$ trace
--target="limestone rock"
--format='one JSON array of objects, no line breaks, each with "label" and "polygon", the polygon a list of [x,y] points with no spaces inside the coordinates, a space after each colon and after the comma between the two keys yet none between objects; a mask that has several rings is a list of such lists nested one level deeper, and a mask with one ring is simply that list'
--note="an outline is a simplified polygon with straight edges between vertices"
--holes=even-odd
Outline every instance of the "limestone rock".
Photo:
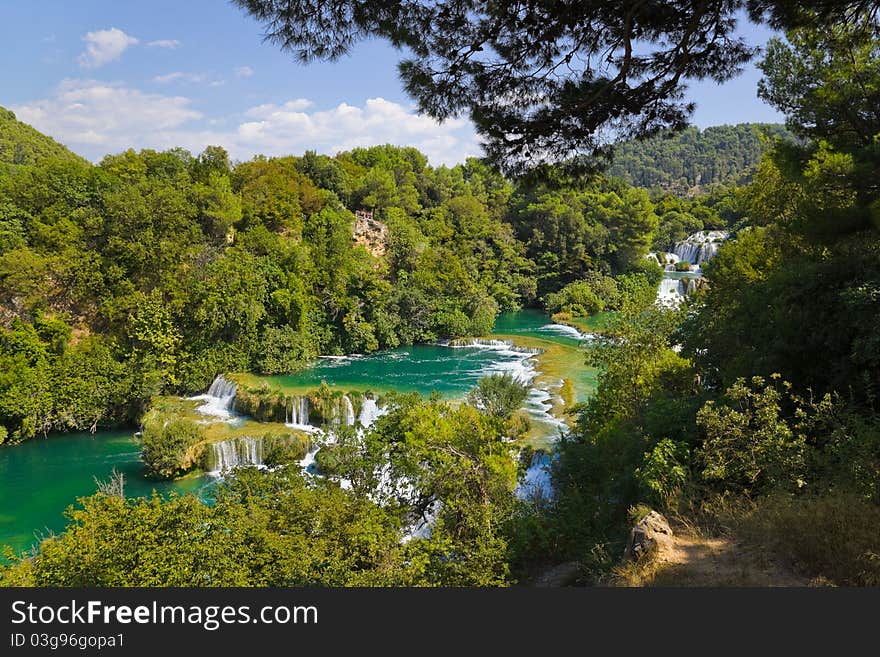
[{"label": "limestone rock", "polygon": [[624,555],[625,559],[636,561],[656,547],[661,548],[672,542],[673,533],[668,522],[663,515],[655,511],[651,511],[632,528]]},{"label": "limestone rock", "polygon": [[384,256],[388,247],[389,236],[387,226],[381,222],[373,218],[373,212],[357,211],[355,221],[353,232],[353,238],[356,243],[365,247],[373,256],[378,258]]}]

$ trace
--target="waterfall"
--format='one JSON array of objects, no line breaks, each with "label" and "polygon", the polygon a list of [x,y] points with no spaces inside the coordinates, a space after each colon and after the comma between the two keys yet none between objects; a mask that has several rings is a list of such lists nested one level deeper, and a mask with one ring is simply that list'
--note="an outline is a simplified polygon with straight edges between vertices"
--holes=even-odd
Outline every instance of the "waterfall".
[{"label": "waterfall", "polygon": [[698,265],[709,260],[716,255],[720,244],[729,237],[729,233],[725,231],[700,231],[689,236],[684,240],[675,244],[674,255],[681,261],[686,261],[694,265]]},{"label": "waterfall", "polygon": [[654,261],[659,266],[663,268],[667,271],[674,271],[674,265],[681,260],[675,253],[664,252],[651,252],[646,254],[645,258]]},{"label": "waterfall", "polygon": [[518,483],[515,494],[519,499],[544,500],[553,500],[554,493],[550,471],[552,460],[551,456],[541,451],[536,451],[533,455],[529,466],[522,480]]},{"label": "waterfall", "polygon": [[235,413],[233,407],[235,398],[237,391],[237,384],[224,378],[222,375],[218,375],[214,380],[208,390],[207,393],[188,398],[194,400],[204,401],[204,403],[196,409],[199,413],[216,417],[228,419],[234,417]]},{"label": "waterfall", "polygon": [[358,420],[359,424],[365,429],[371,427],[378,417],[384,413],[384,409],[380,409],[375,399],[371,398],[364,398]]},{"label": "waterfall", "polygon": [[673,307],[678,306],[692,289],[695,289],[695,283],[694,279],[684,278],[679,279],[675,278],[662,278],[657,294],[656,303],[659,305]]},{"label": "waterfall", "polygon": [[354,425],[356,420],[353,406],[351,401],[347,394],[342,397],[344,415],[341,419],[343,424],[347,426],[351,426]]},{"label": "waterfall", "polygon": [[[531,354],[533,355],[543,353],[543,349],[531,347],[525,347],[515,346],[511,340],[504,340],[480,338],[461,338],[439,343],[442,346],[453,348],[477,348],[503,352],[522,354]],[[547,328],[554,325],[548,325],[541,328]]]},{"label": "waterfall", "polygon": [[289,426],[302,428],[303,427],[309,426],[309,401],[307,396],[298,396],[290,398],[289,404],[285,411],[285,424]]},{"label": "waterfall", "polygon": [[219,475],[228,470],[245,465],[252,465],[261,466],[263,462],[263,449],[262,440],[257,438],[236,438],[212,444],[212,460],[209,467],[212,474]]}]

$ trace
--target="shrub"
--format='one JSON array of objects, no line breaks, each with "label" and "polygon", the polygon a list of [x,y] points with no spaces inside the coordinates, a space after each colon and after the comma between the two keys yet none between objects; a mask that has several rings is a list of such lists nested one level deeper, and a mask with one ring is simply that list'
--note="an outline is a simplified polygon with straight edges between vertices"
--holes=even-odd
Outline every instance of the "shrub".
[{"label": "shrub", "polygon": [[649,497],[654,501],[666,506],[675,498],[687,480],[688,470],[689,451],[686,443],[673,441],[665,437],[650,451],[645,453],[643,464],[635,472],[636,479]]},{"label": "shrub", "polygon": [[283,465],[301,460],[309,449],[309,438],[301,433],[285,435],[278,435],[266,434],[263,439],[263,462],[266,466],[271,467]]},{"label": "shrub", "polygon": [[725,393],[719,404],[710,401],[697,413],[697,423],[706,431],[706,438],[698,456],[703,467],[702,476],[706,481],[715,482],[728,489],[751,493],[767,492],[778,487],[791,490],[804,486],[806,473],[806,444],[804,436],[795,433],[781,415],[782,393],[771,384],[767,385],[762,377],[752,377],[750,386],[744,379],[737,380]]},{"label": "shrub", "polygon": [[528,393],[528,387],[517,380],[509,373],[493,374],[482,377],[475,388],[470,391],[468,399],[472,405],[490,415],[502,419],[508,419],[522,405]]},{"label": "shrub", "polygon": [[144,417],[142,434],[143,444],[142,456],[148,473],[156,477],[168,479],[178,476],[190,470],[199,462],[203,448],[198,444],[204,441],[202,425],[190,419],[165,414],[159,411],[151,411]]}]

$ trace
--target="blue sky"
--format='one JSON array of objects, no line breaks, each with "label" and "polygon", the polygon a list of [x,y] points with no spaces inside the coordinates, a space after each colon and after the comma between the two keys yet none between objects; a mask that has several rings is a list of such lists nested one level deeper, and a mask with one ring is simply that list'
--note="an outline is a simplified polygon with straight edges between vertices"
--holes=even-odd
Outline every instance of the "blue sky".
[{"label": "blue sky", "polygon": [[[0,0],[0,35],[5,61],[0,70],[0,104],[15,111],[18,116],[92,160],[129,147],[161,149],[179,145],[198,153],[207,144],[223,144],[237,160],[257,154],[298,154],[309,148],[330,154],[356,146],[386,143],[413,145],[426,152],[433,164],[451,164],[480,153],[478,140],[466,118],[439,124],[415,113],[396,76],[398,53],[380,41],[362,42],[351,56],[340,61],[302,66],[270,44],[262,42],[260,26],[235,6],[218,0],[152,0],[145,2],[94,0],[26,2]],[[709,82],[693,83],[689,95],[698,105],[693,123],[704,126],[751,121],[781,121],[781,117],[754,95],[759,74],[751,65],[742,76],[722,86]],[[771,35],[766,29],[746,24],[741,28],[751,43],[762,45]]]}]

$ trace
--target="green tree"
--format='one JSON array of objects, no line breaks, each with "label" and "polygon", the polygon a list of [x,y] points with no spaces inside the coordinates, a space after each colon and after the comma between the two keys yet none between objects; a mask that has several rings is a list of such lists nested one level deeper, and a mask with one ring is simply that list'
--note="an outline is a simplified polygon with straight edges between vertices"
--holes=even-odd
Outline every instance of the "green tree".
[{"label": "green tree", "polygon": [[528,394],[528,386],[520,382],[509,373],[487,375],[480,378],[475,388],[470,391],[468,399],[472,405],[494,417],[505,420],[509,419],[513,413],[521,407]]},{"label": "green tree", "polygon": [[880,76],[880,50],[877,39],[877,24],[867,16],[862,21],[829,26],[825,29],[802,28],[786,32],[786,42],[778,38],[771,39],[765,57],[759,65],[765,76],[759,83],[758,92],[762,98],[785,114],[788,128],[800,136],[815,140],[826,140],[838,148],[869,146],[880,131],[880,87],[876,84]]},{"label": "green tree", "polygon": [[711,78],[720,83],[736,75],[756,51],[736,36],[737,12],[747,6],[752,20],[769,23],[776,29],[795,26],[809,20],[824,26],[846,19],[861,2],[818,2],[813,13],[788,0],[750,0],[746,2],[667,2],[649,7],[605,0],[522,7],[506,3],[392,0],[367,4],[350,1],[328,5],[310,0],[300,0],[282,5],[264,0],[235,0],[237,4],[265,26],[265,37],[302,61],[338,59],[362,39],[379,37],[411,53],[399,66],[403,85],[422,111],[440,120],[467,112],[485,139],[488,157],[517,173],[543,162],[556,162],[577,154],[603,152],[602,132],[611,127],[626,135],[648,136],[666,128],[681,129],[693,108],[683,100],[683,89],[689,79]]}]

